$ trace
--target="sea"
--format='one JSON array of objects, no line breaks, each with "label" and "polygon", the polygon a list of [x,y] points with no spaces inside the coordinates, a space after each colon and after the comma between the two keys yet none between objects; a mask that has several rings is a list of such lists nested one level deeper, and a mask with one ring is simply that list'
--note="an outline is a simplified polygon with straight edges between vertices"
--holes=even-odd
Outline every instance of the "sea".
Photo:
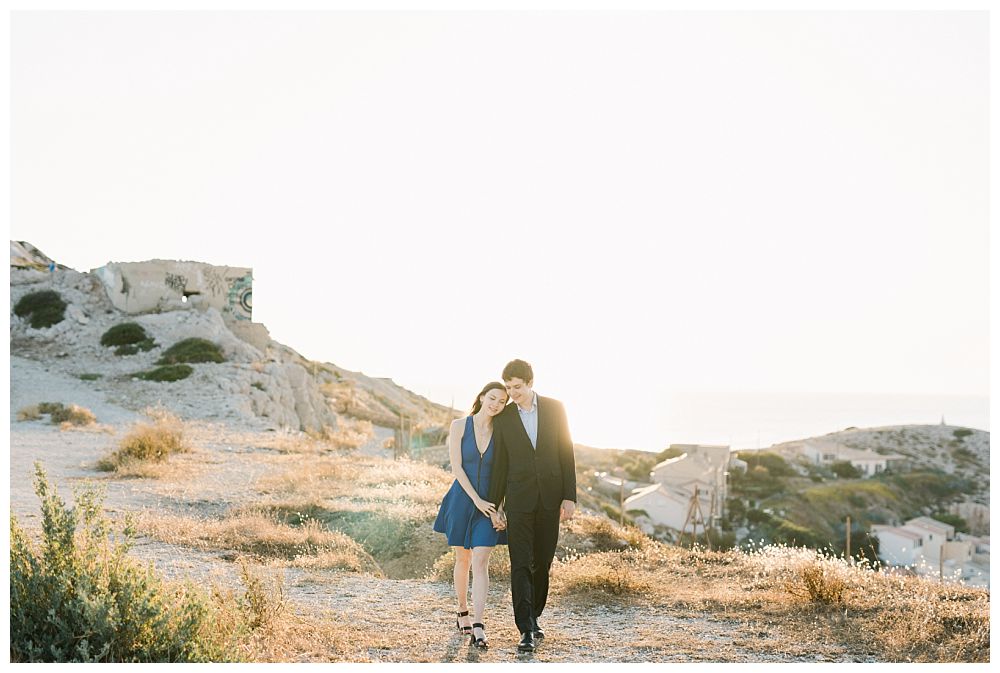
[{"label": "sea", "polygon": [[767,448],[773,444],[827,434],[853,427],[862,428],[915,424],[921,425],[942,424],[990,431],[989,397],[968,395],[866,394],[827,393],[690,392],[662,394],[651,414],[640,415],[647,422],[619,424],[612,435],[604,434],[606,429],[594,426],[595,437],[588,441],[588,425],[586,417],[573,422],[574,441],[591,446],[606,448],[626,448],[657,451],[676,443],[722,444],[741,450]]}]

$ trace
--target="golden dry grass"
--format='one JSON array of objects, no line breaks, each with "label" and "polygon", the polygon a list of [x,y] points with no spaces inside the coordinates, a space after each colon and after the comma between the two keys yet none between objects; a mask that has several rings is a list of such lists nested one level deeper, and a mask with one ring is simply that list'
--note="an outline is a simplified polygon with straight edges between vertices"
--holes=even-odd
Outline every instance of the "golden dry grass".
[{"label": "golden dry grass", "polygon": [[29,421],[41,419],[42,415],[38,404],[34,404],[17,410],[16,417],[18,421]]},{"label": "golden dry grass", "polygon": [[382,576],[381,571],[372,557],[354,540],[342,533],[325,529],[317,520],[307,520],[297,526],[288,525],[279,521],[273,514],[251,510],[238,510],[221,519],[196,518],[145,511],[138,518],[137,524],[139,531],[165,542],[204,549],[230,550],[251,555],[255,558],[277,565],[315,569],[339,570]]},{"label": "golden dry grass", "polygon": [[810,549],[769,546],[748,554],[740,551],[713,552],[698,548],[691,550],[652,541],[626,550],[568,554],[552,566],[552,594],[583,604],[622,602],[665,607],[678,616],[705,612],[760,625],[765,630],[779,626],[785,636],[775,647],[787,647],[790,653],[808,642],[837,641],[854,650],[888,662],[980,662],[989,660],[989,592],[921,577],[892,575],[871,568],[868,564],[827,557]]},{"label": "golden dry grass", "polygon": [[381,458],[327,454],[300,462],[284,472],[261,479],[256,488],[266,496],[260,503],[260,507],[295,525],[305,516],[317,519],[329,527],[344,532],[359,542],[378,562],[389,577],[424,577],[438,558],[448,550],[444,536],[434,532],[431,527],[441,501],[452,481],[451,475],[438,467],[408,460],[395,461]]},{"label": "golden dry grass", "polygon": [[22,421],[40,420],[43,414],[49,414],[51,424],[58,424],[63,429],[75,426],[88,426],[96,423],[96,417],[89,409],[75,404],[65,405],[61,403],[45,403],[30,405],[19,410],[16,415],[17,420]]},{"label": "golden dry grass", "polygon": [[[489,577],[491,582],[500,581],[509,581],[510,575],[510,560],[507,546],[499,545],[491,553],[489,559]],[[455,553],[453,548],[449,548],[447,552],[438,558],[433,565],[427,577],[436,581],[452,582],[454,577]]]},{"label": "golden dry grass", "polygon": [[97,462],[97,468],[103,471],[113,471],[122,476],[141,476],[152,477],[161,476],[164,471],[149,466],[150,464],[163,463],[171,454],[187,452],[191,450],[185,440],[183,424],[178,417],[163,409],[157,408],[147,408],[144,413],[150,418],[152,422],[138,422],[120,441],[117,449]]},{"label": "golden dry grass", "polygon": [[373,424],[368,420],[339,416],[336,429],[325,426],[320,431],[307,433],[311,437],[334,450],[355,450],[374,437],[374,431]]}]

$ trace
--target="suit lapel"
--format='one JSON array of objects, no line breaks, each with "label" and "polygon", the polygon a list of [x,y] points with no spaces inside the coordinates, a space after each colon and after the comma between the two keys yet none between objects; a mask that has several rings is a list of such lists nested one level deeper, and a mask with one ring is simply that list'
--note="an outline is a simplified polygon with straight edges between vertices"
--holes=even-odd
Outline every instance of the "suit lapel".
[{"label": "suit lapel", "polygon": [[509,420],[508,425],[513,431],[518,443],[523,443],[528,450],[534,451],[529,437],[520,416],[516,402],[509,405],[514,408],[509,412],[511,417]]}]

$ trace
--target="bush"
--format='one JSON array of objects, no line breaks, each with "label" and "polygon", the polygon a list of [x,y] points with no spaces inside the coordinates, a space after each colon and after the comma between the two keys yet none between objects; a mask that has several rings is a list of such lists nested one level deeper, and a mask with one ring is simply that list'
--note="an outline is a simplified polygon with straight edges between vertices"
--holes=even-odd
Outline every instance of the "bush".
[{"label": "bush", "polygon": [[78,377],[79,379],[87,381],[93,381],[102,378],[102,374],[96,373],[85,373],[83,374],[79,374]]},{"label": "bush", "polygon": [[189,338],[181,341],[168,348],[156,364],[165,365],[181,363],[192,363],[211,362],[220,363],[226,361],[219,346],[209,340],[198,338]]},{"label": "bush", "polygon": [[114,351],[116,355],[133,355],[141,351],[148,351],[156,346],[155,340],[148,338],[134,344],[129,344],[119,345]]},{"label": "bush", "polygon": [[102,495],[92,488],[76,494],[76,505],[70,509],[51,488],[40,464],[36,463],[35,491],[42,503],[42,548],[37,551],[12,514],[10,522],[10,655],[13,662],[160,662],[226,660],[226,649],[214,639],[211,609],[205,600],[190,587],[172,592],[151,569],[143,567],[127,556],[134,534],[129,520],[118,539],[112,535],[111,526],[102,511]]},{"label": "bush", "polygon": [[831,464],[829,468],[834,474],[841,478],[860,478],[862,475],[860,471],[848,461],[838,461]]},{"label": "bush", "polygon": [[37,329],[51,326],[60,322],[64,319],[65,310],[67,305],[58,293],[52,290],[44,290],[24,295],[15,305],[14,312],[18,317],[28,317],[31,327]]},{"label": "bush", "polygon": [[118,449],[98,462],[97,468],[104,471],[116,471],[136,461],[164,462],[170,454],[190,451],[184,440],[182,423],[177,417],[167,411],[148,409],[146,413],[152,418],[153,423],[139,423],[120,441]]},{"label": "bush", "polygon": [[168,365],[155,368],[156,369],[136,373],[134,376],[144,380],[163,382],[170,382],[185,379],[193,373],[193,368],[185,364],[177,364],[175,365]]},{"label": "bush", "polygon": [[69,406],[63,406],[50,414],[50,420],[52,424],[63,423],[68,423],[72,425],[82,426],[92,424],[96,422],[96,418],[90,410],[71,403]]},{"label": "bush", "polygon": [[144,328],[136,322],[127,322],[115,325],[108,329],[101,337],[100,342],[101,346],[120,346],[130,344],[137,344],[146,340],[149,338]]},{"label": "bush", "polygon": [[835,561],[831,561],[818,557],[816,560],[799,568],[796,579],[786,584],[786,590],[793,595],[809,599],[813,602],[825,605],[832,605],[844,603],[849,586],[845,578],[845,574]]},{"label": "bush", "polygon": [[649,592],[651,585],[636,572],[635,553],[607,551],[569,557],[559,563],[559,567],[554,576],[554,592],[561,594],[588,594],[592,592],[598,592],[622,599],[640,597]]},{"label": "bush", "polygon": [[774,477],[792,477],[797,475],[795,469],[789,465],[785,459],[776,453],[765,451],[743,451],[738,454],[739,458],[747,462],[749,472],[758,466],[766,468],[768,474]]},{"label": "bush", "polygon": [[19,410],[16,415],[17,421],[25,421],[38,420],[42,417],[39,409],[39,405],[35,405],[30,405]]},{"label": "bush", "polygon": [[92,424],[96,422],[96,418],[90,410],[74,404],[67,406],[58,402],[44,402],[20,409],[17,415],[18,420],[40,420],[42,414],[49,414],[51,423],[58,424],[67,423],[71,425],[83,426]]},{"label": "bush", "polygon": [[969,533],[970,530],[968,522],[961,516],[947,512],[939,511],[930,515],[930,518],[952,526],[954,527],[956,532]]},{"label": "bush", "polygon": [[953,435],[956,439],[961,440],[965,437],[973,434],[972,430],[965,428],[960,428],[953,431]]}]

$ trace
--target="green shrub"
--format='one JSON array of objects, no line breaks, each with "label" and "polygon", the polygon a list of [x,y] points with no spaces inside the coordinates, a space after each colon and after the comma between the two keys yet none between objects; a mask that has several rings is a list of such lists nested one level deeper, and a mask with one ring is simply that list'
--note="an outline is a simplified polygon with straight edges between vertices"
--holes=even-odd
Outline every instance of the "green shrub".
[{"label": "green shrub", "polygon": [[838,461],[833,463],[829,466],[830,470],[840,478],[859,478],[862,476],[860,471],[848,461]]},{"label": "green shrub", "polygon": [[164,352],[157,364],[164,365],[180,363],[189,363],[212,362],[218,363],[226,361],[219,346],[208,340],[194,337],[182,340],[169,348]]},{"label": "green shrub", "polygon": [[962,440],[963,438],[972,434],[972,430],[965,428],[960,428],[953,431],[953,436],[957,439]]},{"label": "green shrub", "polygon": [[15,314],[20,317],[29,317],[29,322],[32,327],[37,329],[51,326],[60,322],[64,319],[65,310],[67,305],[58,293],[52,290],[45,290],[27,294],[18,301],[14,309]]},{"label": "green shrub", "polygon": [[785,459],[776,453],[765,451],[743,451],[738,454],[739,458],[748,463],[748,471],[752,471],[755,467],[760,466],[766,469],[769,474],[774,477],[789,477],[796,476],[797,472],[788,463]]},{"label": "green shrub", "polygon": [[10,520],[10,655],[12,662],[168,662],[224,660],[231,658],[213,633],[214,622],[210,604],[190,585],[179,591],[165,585],[150,566],[145,568],[127,556],[134,534],[130,519],[117,539],[102,511],[102,494],[92,488],[77,493],[72,509],[52,490],[40,464],[36,463],[35,491],[41,502],[42,520],[41,548],[37,550],[12,514]]},{"label": "green shrub", "polygon": [[164,382],[170,382],[185,379],[193,373],[193,368],[185,364],[177,364],[158,367],[152,370],[136,373],[135,376],[141,379],[146,380]]},{"label": "green shrub", "polygon": [[79,379],[87,381],[93,381],[102,378],[102,374],[96,373],[86,373],[78,375]]},{"label": "green shrub", "polygon": [[812,531],[804,527],[787,520],[778,518],[774,518],[771,524],[777,524],[774,528],[771,537],[772,542],[783,543],[792,546],[804,546],[819,549],[829,543]]},{"label": "green shrub", "polygon": [[120,356],[127,355],[133,355],[141,351],[146,351],[150,350],[156,346],[155,341],[149,338],[134,344],[124,344],[116,347],[115,354]]},{"label": "green shrub", "polygon": [[136,322],[125,322],[111,327],[101,337],[100,342],[102,346],[119,346],[129,344],[136,344],[149,338],[144,328]]},{"label": "green shrub", "polygon": [[968,522],[961,516],[947,512],[940,511],[932,514],[930,517],[937,521],[953,526],[956,532],[970,533],[970,531]]}]

